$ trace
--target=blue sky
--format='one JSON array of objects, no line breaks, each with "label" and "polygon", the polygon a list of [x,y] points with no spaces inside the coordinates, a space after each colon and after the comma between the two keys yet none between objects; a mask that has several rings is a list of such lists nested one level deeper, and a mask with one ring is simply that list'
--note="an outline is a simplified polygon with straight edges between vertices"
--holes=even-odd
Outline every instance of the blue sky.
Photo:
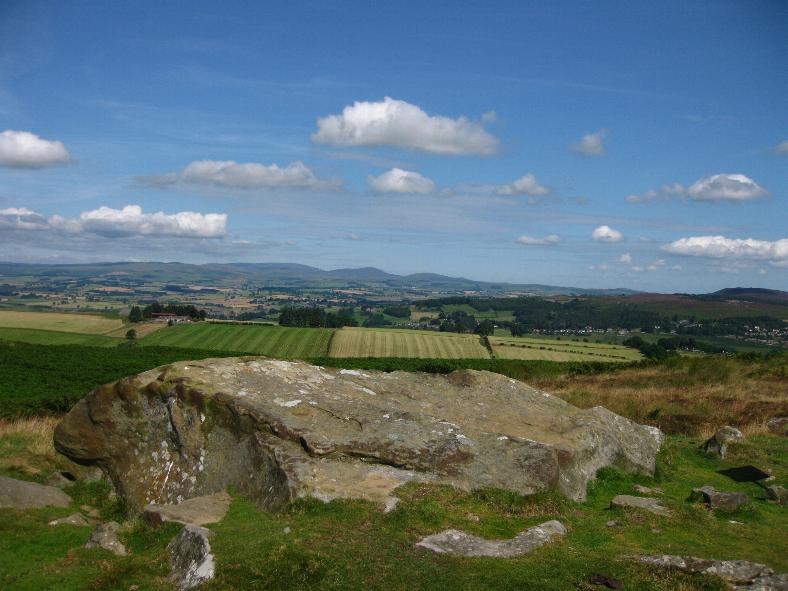
[{"label": "blue sky", "polygon": [[735,284],[788,289],[788,42],[788,5],[784,2],[429,2],[368,3],[64,2],[4,1],[0,7],[0,258],[13,261],[74,262],[102,260],[289,261],[329,268],[373,265],[398,274],[427,271],[489,280],[700,293]]}]

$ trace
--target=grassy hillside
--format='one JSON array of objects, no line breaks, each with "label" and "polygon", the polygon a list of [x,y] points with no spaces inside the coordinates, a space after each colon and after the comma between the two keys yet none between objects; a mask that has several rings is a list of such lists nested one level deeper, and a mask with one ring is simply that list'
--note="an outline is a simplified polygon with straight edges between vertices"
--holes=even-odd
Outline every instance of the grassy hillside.
[{"label": "grassy hillside", "polygon": [[59,332],[48,330],[41,330],[18,328],[10,328],[0,327],[0,340],[13,341],[45,345],[82,345],[100,347],[114,347],[124,342],[124,339],[101,335],[66,332]]},{"label": "grassy hillside", "polygon": [[478,336],[470,335],[407,330],[348,328],[337,330],[332,340],[329,355],[333,357],[410,357],[452,359],[489,358],[489,353],[482,344]]},{"label": "grassy hillside", "polygon": [[139,340],[139,346],[159,346],[231,351],[242,353],[263,355],[282,358],[304,358],[326,355],[333,330],[327,329],[279,327],[278,326],[252,325],[190,324],[164,328]]},{"label": "grassy hillside", "polygon": [[88,314],[79,314],[52,312],[34,312],[10,310],[0,310],[0,327],[35,329],[90,334],[104,334],[122,327],[122,321],[118,318],[110,318],[105,316]]}]

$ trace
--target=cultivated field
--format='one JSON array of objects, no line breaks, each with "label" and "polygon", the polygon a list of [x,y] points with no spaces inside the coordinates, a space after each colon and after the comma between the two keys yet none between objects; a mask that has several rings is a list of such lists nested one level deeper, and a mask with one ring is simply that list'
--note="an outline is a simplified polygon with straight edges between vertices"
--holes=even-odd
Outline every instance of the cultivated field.
[{"label": "cultivated field", "polygon": [[196,324],[165,327],[139,340],[137,344],[145,346],[163,346],[209,350],[236,351],[240,353],[255,354],[284,358],[303,358],[325,356],[328,351],[328,345],[333,331],[329,329],[281,327],[272,326],[230,325],[200,323]]},{"label": "cultivated field", "polygon": [[641,354],[634,349],[608,344],[565,341],[551,339],[518,337],[490,337],[489,340],[495,356],[499,358],[508,359],[563,361],[586,361],[619,362],[635,361],[642,358]]},{"label": "cultivated field", "polygon": [[478,336],[460,334],[405,330],[351,328],[347,327],[336,331],[331,343],[329,355],[333,357],[405,357],[450,359],[473,358],[488,358],[489,354],[486,348],[482,345]]},{"label": "cultivated field", "polygon": [[111,318],[98,315],[49,312],[33,312],[9,310],[0,310],[0,327],[33,329],[86,334],[105,334],[124,326],[119,318]]},{"label": "cultivated field", "polygon": [[113,347],[124,342],[124,339],[94,334],[87,334],[18,328],[10,328],[0,327],[0,340],[13,341],[27,343],[47,345],[80,345],[104,347]]},{"label": "cultivated field", "polygon": [[144,322],[129,324],[125,324],[112,331],[104,334],[105,336],[125,338],[126,333],[130,329],[135,329],[137,338],[141,338],[168,326],[165,322],[150,321],[148,322]]}]

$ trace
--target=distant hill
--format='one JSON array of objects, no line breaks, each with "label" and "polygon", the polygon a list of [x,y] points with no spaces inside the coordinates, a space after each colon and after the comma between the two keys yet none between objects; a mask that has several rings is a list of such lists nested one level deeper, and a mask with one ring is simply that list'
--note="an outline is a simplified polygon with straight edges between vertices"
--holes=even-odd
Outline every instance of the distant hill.
[{"label": "distant hill", "polygon": [[606,289],[593,289],[537,284],[519,284],[486,282],[431,273],[420,273],[403,276],[394,274],[372,267],[325,270],[303,264],[287,263],[216,263],[200,265],[181,263],[141,262],[116,262],[108,263],[60,265],[46,264],[0,263],[0,279],[6,281],[16,278],[46,279],[58,282],[89,282],[130,286],[153,282],[196,284],[209,284],[214,287],[251,284],[261,287],[271,286],[300,288],[307,287],[344,287],[383,286],[397,291],[420,290],[454,292],[476,291],[488,294],[507,292],[520,292],[541,295],[622,295],[639,293],[626,288]]}]

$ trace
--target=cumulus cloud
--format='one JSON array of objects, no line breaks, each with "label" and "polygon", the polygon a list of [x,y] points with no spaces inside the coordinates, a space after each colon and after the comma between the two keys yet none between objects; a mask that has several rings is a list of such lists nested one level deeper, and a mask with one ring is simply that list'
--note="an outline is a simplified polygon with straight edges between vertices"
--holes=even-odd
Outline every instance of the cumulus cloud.
[{"label": "cumulus cloud", "polygon": [[576,143],[571,146],[573,151],[587,157],[597,157],[606,155],[606,149],[604,142],[607,133],[607,129],[602,129],[597,132],[586,134]]},{"label": "cumulus cloud", "polygon": [[786,140],[774,146],[774,151],[776,155],[788,155],[788,140]]},{"label": "cumulus cloud", "polygon": [[735,239],[722,236],[695,236],[680,239],[662,246],[662,250],[674,254],[689,256],[731,260],[762,260],[767,261],[774,266],[788,266],[788,238],[774,241],[769,241],[750,239]]},{"label": "cumulus cloud", "polygon": [[81,213],[78,218],[68,218],[56,215],[48,217],[25,208],[14,208],[0,209],[0,229],[24,231],[52,231],[73,234],[93,234],[106,237],[127,236],[152,236],[187,238],[219,238],[225,236],[227,215],[214,213],[203,214],[189,211],[185,211],[169,214],[163,212],[145,213],[139,205],[128,205],[121,209],[116,209],[105,206]]},{"label": "cumulus cloud", "polygon": [[507,184],[497,186],[494,192],[498,195],[504,195],[508,196],[515,195],[543,196],[550,193],[550,189],[546,186],[538,182],[534,174],[529,173],[512,182]]},{"label": "cumulus cloud", "polygon": [[342,183],[337,180],[327,180],[318,178],[308,166],[298,160],[284,167],[274,164],[268,165],[257,163],[239,163],[232,161],[221,161],[203,160],[191,162],[182,170],[162,175],[138,178],[144,183],[161,186],[181,184],[198,185],[206,185],[236,189],[262,189],[283,188],[312,189],[336,187]]},{"label": "cumulus cloud", "polygon": [[561,242],[561,238],[557,235],[552,234],[542,237],[533,237],[524,235],[519,237],[515,240],[516,243],[527,246],[538,245],[555,245]]},{"label": "cumulus cloud", "polygon": [[64,164],[70,161],[70,154],[62,142],[44,139],[30,132],[24,131],[6,130],[0,133],[0,166],[23,168],[38,168],[60,164]]},{"label": "cumulus cloud", "polygon": [[430,115],[417,106],[404,101],[385,97],[383,101],[374,102],[358,101],[344,108],[341,114],[334,114],[317,120],[318,131],[312,135],[312,142],[340,146],[391,146],[444,155],[464,155],[468,154],[489,155],[497,152],[499,141],[479,124],[462,117],[455,119],[443,116]]},{"label": "cumulus cloud", "polygon": [[628,265],[632,263],[632,257],[630,253],[625,253],[621,255],[620,254],[619,259],[618,259],[620,263],[626,264]]},{"label": "cumulus cloud", "polygon": [[690,186],[686,193],[691,199],[704,201],[708,200],[731,201],[748,201],[764,196],[768,193],[752,179],[742,174],[717,174],[712,176],[700,179]]},{"label": "cumulus cloud", "polygon": [[592,239],[603,242],[620,242],[623,238],[623,234],[607,225],[603,225],[594,229],[592,233]]},{"label": "cumulus cloud", "polygon": [[688,187],[678,183],[663,185],[659,190],[650,190],[640,194],[632,194],[625,197],[625,201],[629,203],[643,203],[668,200],[678,197],[686,198],[697,201],[747,201],[767,196],[768,192],[752,179],[742,174],[729,174],[723,173],[701,178]]},{"label": "cumulus cloud", "polygon": [[368,182],[373,189],[378,192],[383,192],[413,194],[425,194],[434,192],[436,188],[435,183],[431,180],[416,172],[404,170],[399,168],[394,168],[378,176],[368,175]]}]

